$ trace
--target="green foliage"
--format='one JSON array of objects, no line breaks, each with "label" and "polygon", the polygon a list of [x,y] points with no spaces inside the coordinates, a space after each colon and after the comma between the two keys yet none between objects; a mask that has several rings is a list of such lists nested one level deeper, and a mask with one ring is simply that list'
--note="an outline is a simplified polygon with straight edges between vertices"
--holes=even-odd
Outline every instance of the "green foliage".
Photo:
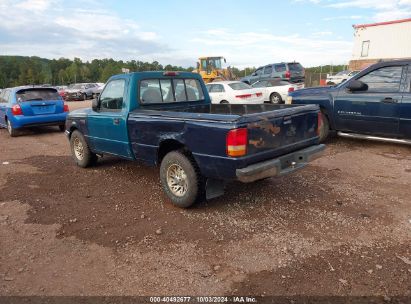
[{"label": "green foliage", "polygon": [[315,73],[333,73],[333,74],[337,73],[341,71],[348,70],[348,67],[345,65],[332,65],[334,66],[328,65],[323,65],[325,66],[310,67],[304,69],[308,72]]},{"label": "green foliage", "polygon": [[74,60],[63,58],[51,60],[37,57],[7,56],[0,56],[0,88],[31,84],[40,84],[63,85],[78,82],[104,82],[113,75],[121,73],[121,68],[128,68],[130,72],[145,71],[159,71],[163,70],[182,71],[192,71],[194,67],[185,68],[169,65],[163,66],[155,60],[153,63],[132,60],[127,62],[120,61],[116,61],[112,59],[95,59],[90,62],[84,62],[78,58],[74,58]]}]

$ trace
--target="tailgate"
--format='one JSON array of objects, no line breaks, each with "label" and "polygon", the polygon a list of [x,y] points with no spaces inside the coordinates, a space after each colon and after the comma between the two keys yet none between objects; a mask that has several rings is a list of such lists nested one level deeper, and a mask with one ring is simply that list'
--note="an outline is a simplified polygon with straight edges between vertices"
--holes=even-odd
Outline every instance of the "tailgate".
[{"label": "tailgate", "polygon": [[270,157],[285,154],[312,145],[314,141],[318,140],[317,130],[318,120],[318,114],[319,110],[317,106],[308,105],[290,108],[286,108],[275,110],[271,112],[263,112],[258,115],[259,120],[247,123],[248,135],[247,155],[250,155],[263,152],[267,152]]}]

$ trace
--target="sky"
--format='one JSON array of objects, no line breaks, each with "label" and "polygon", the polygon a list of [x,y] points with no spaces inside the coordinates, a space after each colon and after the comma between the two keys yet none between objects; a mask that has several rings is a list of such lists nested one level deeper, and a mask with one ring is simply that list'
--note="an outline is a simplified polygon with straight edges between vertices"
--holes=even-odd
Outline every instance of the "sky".
[{"label": "sky", "polygon": [[280,1],[266,0],[218,0],[198,1],[192,0],[81,0],[0,0],[0,55],[13,55],[36,56],[47,58],[80,58],[84,61],[95,59],[110,58],[121,60],[157,61],[164,65],[171,64],[185,67],[194,66],[199,56],[225,56],[228,64],[240,68],[264,65],[270,63],[286,61],[298,61],[306,67],[330,64],[347,64],[351,57],[353,44],[353,24],[363,24],[407,18],[411,18],[411,0],[284,0]]}]

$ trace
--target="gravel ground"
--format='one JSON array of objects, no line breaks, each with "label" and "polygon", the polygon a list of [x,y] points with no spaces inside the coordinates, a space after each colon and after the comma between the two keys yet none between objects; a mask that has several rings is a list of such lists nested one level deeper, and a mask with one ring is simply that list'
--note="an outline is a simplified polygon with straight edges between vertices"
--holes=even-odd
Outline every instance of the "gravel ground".
[{"label": "gravel ground", "polygon": [[[274,178],[246,185],[238,183],[228,184],[225,196],[182,210],[172,206],[160,189],[158,169],[110,157],[104,157],[95,168],[81,169],[76,167],[70,156],[68,141],[57,127],[29,130],[17,138],[10,138],[3,128],[0,133],[0,295],[264,295],[411,296],[411,147],[369,142],[334,139],[329,142],[325,155],[303,170],[282,178]],[[89,106],[90,102],[71,102],[70,108]]]}]

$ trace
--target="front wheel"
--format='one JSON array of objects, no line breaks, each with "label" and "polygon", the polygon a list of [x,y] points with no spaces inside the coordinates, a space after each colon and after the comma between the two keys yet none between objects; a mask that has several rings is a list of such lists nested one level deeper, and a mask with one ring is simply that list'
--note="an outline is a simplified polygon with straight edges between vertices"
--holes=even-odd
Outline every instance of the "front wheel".
[{"label": "front wheel", "polygon": [[219,103],[222,104],[228,104],[230,103],[226,100],[223,100]]},{"label": "front wheel", "polygon": [[70,145],[73,158],[77,165],[83,168],[85,168],[92,165],[96,163],[97,159],[97,155],[90,150],[86,141],[84,137],[79,131],[75,130],[72,134],[70,138]]},{"label": "front wheel", "polygon": [[270,96],[270,103],[275,104],[281,104],[283,102],[281,96],[282,95],[278,95],[280,94],[273,92]]},{"label": "front wheel", "polygon": [[329,121],[326,115],[321,110],[321,114],[322,123],[320,127],[319,128],[319,138],[320,142],[324,142],[328,137],[329,136],[330,128]]},{"label": "front wheel", "polygon": [[16,137],[18,135],[18,131],[14,128],[13,127],[10,121],[11,120],[7,120],[7,129],[9,133],[10,136],[12,137]]},{"label": "front wheel", "polygon": [[65,125],[63,124],[61,125],[59,125],[59,130],[62,132],[66,131],[65,130]]},{"label": "front wheel", "polygon": [[196,165],[194,160],[191,157],[184,154],[179,151],[171,151],[162,160],[160,168],[160,177],[163,188],[167,195],[175,206],[183,208],[187,208],[194,204],[199,197],[201,196],[202,190],[201,182],[202,178]]}]

